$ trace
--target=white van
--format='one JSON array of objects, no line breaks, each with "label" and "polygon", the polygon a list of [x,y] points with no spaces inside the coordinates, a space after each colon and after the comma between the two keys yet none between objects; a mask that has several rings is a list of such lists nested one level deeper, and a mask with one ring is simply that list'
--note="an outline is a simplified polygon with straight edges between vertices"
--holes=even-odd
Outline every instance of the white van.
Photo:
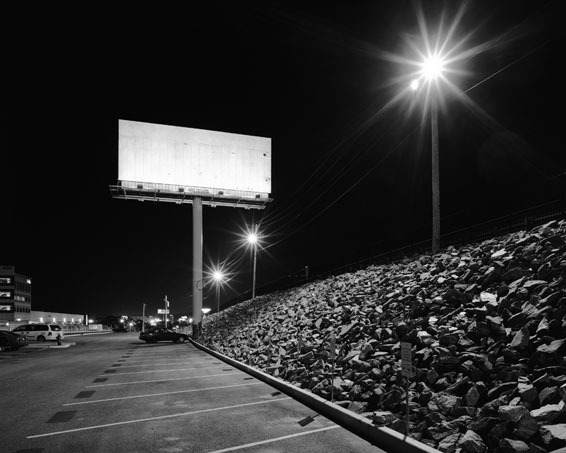
[{"label": "white van", "polygon": [[55,324],[28,324],[19,326],[12,330],[12,332],[21,334],[25,335],[28,340],[35,340],[40,342],[47,341],[51,340],[56,341],[64,338],[64,333],[60,326]]}]

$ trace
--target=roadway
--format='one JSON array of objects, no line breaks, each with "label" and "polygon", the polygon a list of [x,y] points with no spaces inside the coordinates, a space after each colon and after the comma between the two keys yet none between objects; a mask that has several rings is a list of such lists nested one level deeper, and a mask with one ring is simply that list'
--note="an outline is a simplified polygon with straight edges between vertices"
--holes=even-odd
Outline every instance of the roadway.
[{"label": "roadway", "polygon": [[344,452],[377,453],[382,451],[264,383],[188,344],[159,343],[147,345],[137,339],[137,334],[108,334],[91,336],[69,337],[65,341],[75,343],[67,348],[23,348],[19,351],[0,353],[0,381],[2,386],[0,431],[2,435],[1,451],[16,453],[83,452],[230,452]]}]

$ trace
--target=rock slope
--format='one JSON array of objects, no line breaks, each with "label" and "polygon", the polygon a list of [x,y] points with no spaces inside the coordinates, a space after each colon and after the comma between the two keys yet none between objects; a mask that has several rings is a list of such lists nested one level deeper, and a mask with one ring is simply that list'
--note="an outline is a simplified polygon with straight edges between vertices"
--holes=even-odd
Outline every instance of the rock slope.
[{"label": "rock slope", "polygon": [[[566,221],[553,221],[528,231],[522,231],[459,248],[449,248],[439,253],[412,257],[390,265],[372,266],[360,271],[306,284],[302,287],[255,298],[208,317],[203,324],[204,340],[208,346],[235,359],[252,365],[372,419],[374,423],[404,432],[408,414],[410,436],[445,452],[551,452],[566,446]],[[413,376],[407,379],[401,372],[400,342],[412,344]]]}]

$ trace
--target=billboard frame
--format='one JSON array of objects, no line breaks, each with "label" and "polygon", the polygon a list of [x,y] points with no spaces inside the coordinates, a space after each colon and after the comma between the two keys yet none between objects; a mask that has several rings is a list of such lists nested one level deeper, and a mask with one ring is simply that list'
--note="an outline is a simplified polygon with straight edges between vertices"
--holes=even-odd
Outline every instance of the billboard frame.
[{"label": "billboard frame", "polygon": [[213,190],[206,188],[184,187],[180,187],[176,190],[166,185],[159,185],[148,183],[132,183],[124,184],[124,181],[119,181],[119,184],[109,186],[113,198],[131,200],[162,202],[172,202],[178,204],[193,204],[195,198],[200,198],[203,205],[214,207],[220,206],[229,207],[234,207],[248,209],[264,209],[272,199],[264,197],[260,194],[244,193],[238,194],[233,191]]}]

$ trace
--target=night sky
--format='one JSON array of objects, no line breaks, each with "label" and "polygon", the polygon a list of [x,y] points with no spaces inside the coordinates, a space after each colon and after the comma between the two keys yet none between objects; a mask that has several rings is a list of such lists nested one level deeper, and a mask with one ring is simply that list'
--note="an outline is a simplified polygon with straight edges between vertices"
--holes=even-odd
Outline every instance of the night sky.
[{"label": "night sky", "polygon": [[[103,316],[109,314],[140,314],[143,302],[153,314],[167,293],[173,314],[192,313],[192,205],[113,200],[108,186],[118,183],[118,119],[123,119],[267,137],[272,138],[272,203],[266,211],[203,207],[205,267],[229,258],[230,285],[221,292],[222,303],[252,289],[250,251],[241,246],[240,235],[251,222],[261,223],[262,249],[258,255],[257,287],[309,268],[311,273],[327,270],[415,241],[426,240],[431,234],[430,130],[422,95],[408,92],[409,75],[418,69],[401,61],[419,59],[411,43],[422,43],[417,17],[423,17],[432,36],[442,22],[442,39],[460,11],[464,11],[447,46],[463,41],[456,52],[477,49],[451,65],[454,72],[445,75],[461,94],[444,87],[439,111],[441,228],[444,233],[558,198],[564,193],[564,89],[565,7],[562,1],[525,1],[415,2],[394,0],[365,2],[301,1],[184,2],[184,6],[150,3],[44,3],[22,11],[22,26],[11,38],[13,84],[7,87],[14,104],[2,129],[12,144],[3,153],[1,186],[3,204],[1,261],[33,279],[33,309]],[[212,285],[204,293],[203,306],[216,306]]]}]

